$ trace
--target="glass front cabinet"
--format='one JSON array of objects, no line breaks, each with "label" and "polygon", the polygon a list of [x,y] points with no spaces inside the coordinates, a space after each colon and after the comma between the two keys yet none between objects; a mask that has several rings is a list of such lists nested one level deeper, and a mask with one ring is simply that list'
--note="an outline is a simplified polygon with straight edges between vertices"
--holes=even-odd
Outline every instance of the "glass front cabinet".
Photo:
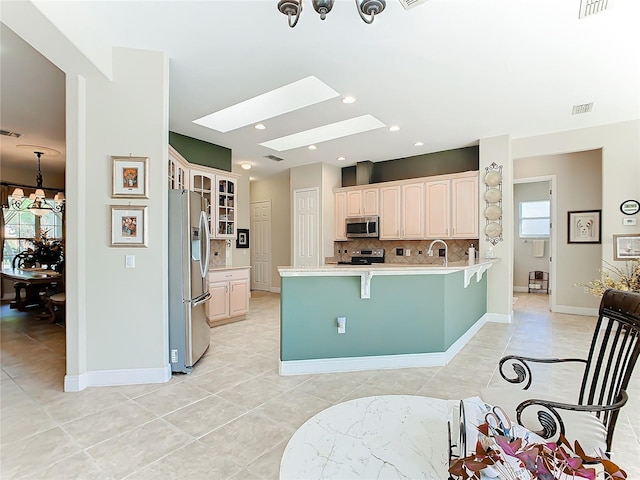
[{"label": "glass front cabinet", "polygon": [[236,234],[236,183],[236,179],[231,177],[220,175],[216,175],[217,194],[217,207],[215,217],[215,232],[212,232],[216,238],[235,238]]}]

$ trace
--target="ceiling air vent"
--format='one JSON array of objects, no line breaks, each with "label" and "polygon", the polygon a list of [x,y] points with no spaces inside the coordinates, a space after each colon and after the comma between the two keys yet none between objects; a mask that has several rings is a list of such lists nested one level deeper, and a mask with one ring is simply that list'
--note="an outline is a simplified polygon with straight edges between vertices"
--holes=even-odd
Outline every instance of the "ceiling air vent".
[{"label": "ceiling air vent", "polygon": [[610,0],[580,0],[580,4],[579,19],[581,19],[595,14],[600,13],[607,9]]},{"label": "ceiling air vent", "polygon": [[427,0],[399,0],[403,7],[407,10],[419,5],[419,4],[426,3]]},{"label": "ceiling air vent", "polygon": [[593,106],[593,102],[590,103],[577,105],[573,105],[572,114],[575,115],[580,114],[587,113],[591,112]]},{"label": "ceiling air vent", "polygon": [[6,136],[19,138],[22,134],[5,130],[0,130],[0,135]]},{"label": "ceiling air vent", "polygon": [[264,157],[267,158],[277,162],[283,161],[285,159],[276,156],[274,155],[268,155]]}]

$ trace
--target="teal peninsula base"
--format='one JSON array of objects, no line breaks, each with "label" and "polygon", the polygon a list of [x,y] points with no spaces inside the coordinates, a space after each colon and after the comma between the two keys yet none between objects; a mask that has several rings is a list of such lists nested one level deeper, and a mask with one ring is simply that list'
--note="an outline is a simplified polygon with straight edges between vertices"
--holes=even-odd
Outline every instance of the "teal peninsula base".
[{"label": "teal peninsula base", "polygon": [[[365,266],[281,267],[281,336],[280,375],[286,375],[408,367],[445,365],[485,322],[487,307],[487,282],[484,273],[497,260],[491,260],[472,265],[455,265],[447,267]],[[344,333],[339,333],[339,318],[345,318]],[[363,287],[367,283],[366,296]]]}]

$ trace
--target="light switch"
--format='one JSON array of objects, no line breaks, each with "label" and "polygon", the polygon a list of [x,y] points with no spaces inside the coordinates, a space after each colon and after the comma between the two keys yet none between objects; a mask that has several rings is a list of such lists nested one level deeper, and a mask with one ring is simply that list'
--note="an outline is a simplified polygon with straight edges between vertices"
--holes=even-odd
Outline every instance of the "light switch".
[{"label": "light switch", "polygon": [[632,226],[636,225],[636,218],[624,218],[623,221],[623,225],[627,225]]},{"label": "light switch", "polygon": [[135,255],[126,255],[125,258],[125,262],[126,268],[135,268]]}]

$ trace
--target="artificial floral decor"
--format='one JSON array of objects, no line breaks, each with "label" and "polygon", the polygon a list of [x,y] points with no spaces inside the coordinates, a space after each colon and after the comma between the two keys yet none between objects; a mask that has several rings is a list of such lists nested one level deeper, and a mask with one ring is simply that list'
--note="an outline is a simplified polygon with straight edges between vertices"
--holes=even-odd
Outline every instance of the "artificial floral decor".
[{"label": "artificial floral decor", "polygon": [[[558,442],[540,443],[529,443],[525,440],[502,435],[491,429],[487,422],[478,427],[481,434],[478,438],[475,454],[451,461],[449,471],[451,478],[460,480],[475,479],[527,480],[532,479],[548,480],[581,479],[600,480],[627,479],[627,474],[605,456],[597,457],[587,456],[576,440],[574,449],[572,449],[565,437],[560,435]],[[598,475],[596,468],[587,464],[597,464],[601,473]]]},{"label": "artificial floral decor", "polygon": [[578,283],[574,286],[580,286],[587,287],[591,295],[601,297],[606,290],[612,288],[618,290],[640,292],[640,260],[633,260],[631,261],[626,261],[624,267],[617,267],[604,261],[602,262],[607,265],[601,269],[602,278],[593,280],[588,283]]},{"label": "artificial floral decor", "polygon": [[48,230],[41,230],[40,235],[30,241],[34,247],[27,249],[28,261],[26,262],[35,265],[45,266],[57,271],[61,270],[64,262],[64,249],[62,240],[52,240],[48,238]]}]

